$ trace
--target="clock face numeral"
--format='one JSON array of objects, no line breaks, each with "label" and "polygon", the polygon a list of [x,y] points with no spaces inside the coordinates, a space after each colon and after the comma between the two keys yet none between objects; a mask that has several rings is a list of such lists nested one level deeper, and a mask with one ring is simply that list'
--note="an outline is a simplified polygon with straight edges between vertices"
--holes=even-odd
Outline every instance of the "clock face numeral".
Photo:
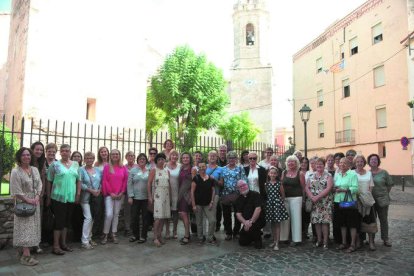
[{"label": "clock face numeral", "polygon": [[257,82],[255,80],[249,79],[247,80],[245,80],[245,84],[248,86],[251,86],[255,84]]}]

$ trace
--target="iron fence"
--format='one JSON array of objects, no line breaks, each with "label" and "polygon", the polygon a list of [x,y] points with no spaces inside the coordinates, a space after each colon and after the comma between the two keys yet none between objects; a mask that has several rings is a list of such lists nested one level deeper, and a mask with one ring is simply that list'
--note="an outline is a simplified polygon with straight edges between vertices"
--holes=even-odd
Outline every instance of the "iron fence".
[{"label": "iron fence", "polygon": [[[40,141],[45,145],[52,142],[59,146],[64,143],[71,145],[72,151],[78,151],[83,154],[88,151],[97,152],[100,146],[106,146],[110,149],[117,148],[121,153],[123,157],[127,151],[132,151],[137,154],[142,152],[147,153],[150,147],[154,147],[161,151],[165,140],[170,139],[176,142],[166,131],[161,131],[154,133],[147,133],[141,129],[107,126],[103,126],[88,122],[82,123],[76,123],[64,121],[35,119],[34,118],[26,119],[24,118],[18,119],[13,115],[9,120],[3,114],[0,124],[0,176],[2,176],[4,171],[3,167],[5,158],[11,158],[5,156],[5,141],[7,136],[15,143],[17,142],[20,147],[24,146],[29,147],[33,142]],[[234,150],[239,153],[245,149],[257,153],[260,158],[264,158],[264,152],[266,148],[270,147],[274,149],[274,153],[282,157],[292,150],[281,145],[275,145],[258,142],[254,142],[249,148],[242,148],[243,143],[235,143],[231,141],[227,141],[217,136],[200,136],[192,150],[198,150],[204,153],[217,148],[222,144],[226,144],[229,150]]]}]

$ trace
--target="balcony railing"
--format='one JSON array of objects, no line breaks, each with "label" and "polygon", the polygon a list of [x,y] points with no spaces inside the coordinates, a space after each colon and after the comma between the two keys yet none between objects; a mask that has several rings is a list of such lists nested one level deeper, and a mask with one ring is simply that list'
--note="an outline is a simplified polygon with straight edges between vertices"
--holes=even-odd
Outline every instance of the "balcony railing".
[{"label": "balcony railing", "polygon": [[350,130],[337,131],[336,134],[335,139],[336,143],[349,143],[351,144],[355,143],[355,130],[353,129],[348,129]]}]

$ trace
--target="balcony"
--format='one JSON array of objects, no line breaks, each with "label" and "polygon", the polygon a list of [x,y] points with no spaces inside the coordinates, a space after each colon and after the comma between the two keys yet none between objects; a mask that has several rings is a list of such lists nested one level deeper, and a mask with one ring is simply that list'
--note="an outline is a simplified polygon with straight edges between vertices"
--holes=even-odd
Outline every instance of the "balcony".
[{"label": "balcony", "polygon": [[348,129],[350,130],[337,131],[335,137],[335,142],[338,143],[347,143],[354,144],[355,142],[355,130],[353,129]]}]

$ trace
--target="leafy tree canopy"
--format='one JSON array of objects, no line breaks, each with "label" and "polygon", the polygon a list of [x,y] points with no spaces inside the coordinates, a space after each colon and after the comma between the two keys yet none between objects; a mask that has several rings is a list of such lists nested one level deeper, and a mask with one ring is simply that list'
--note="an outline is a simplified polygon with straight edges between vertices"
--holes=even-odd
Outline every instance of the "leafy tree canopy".
[{"label": "leafy tree canopy", "polygon": [[11,133],[10,129],[0,122],[0,179],[11,171],[14,166],[15,162],[15,153],[19,148],[19,143],[17,138],[13,135]]},{"label": "leafy tree canopy", "polygon": [[210,129],[216,127],[222,118],[224,113],[224,109],[229,102],[228,96],[225,91],[225,82],[222,71],[206,59],[205,55],[198,55],[191,49],[187,46],[178,46],[166,59],[156,75],[151,78],[151,91],[155,106],[165,113],[165,117],[163,121],[167,126],[178,147],[186,150],[193,147],[200,131],[204,129]]},{"label": "leafy tree canopy", "polygon": [[156,106],[154,97],[153,96],[150,89],[147,90],[146,103],[146,132],[147,134],[151,133],[156,132],[160,129],[161,129],[164,124],[164,121],[166,116],[165,112]]},{"label": "leafy tree canopy", "polygon": [[227,121],[220,123],[218,127],[217,134],[221,136],[224,140],[232,141],[237,144],[242,148],[247,148],[252,145],[255,140],[257,136],[261,131],[254,123],[250,118],[248,112],[243,112],[239,114],[231,116]]}]

